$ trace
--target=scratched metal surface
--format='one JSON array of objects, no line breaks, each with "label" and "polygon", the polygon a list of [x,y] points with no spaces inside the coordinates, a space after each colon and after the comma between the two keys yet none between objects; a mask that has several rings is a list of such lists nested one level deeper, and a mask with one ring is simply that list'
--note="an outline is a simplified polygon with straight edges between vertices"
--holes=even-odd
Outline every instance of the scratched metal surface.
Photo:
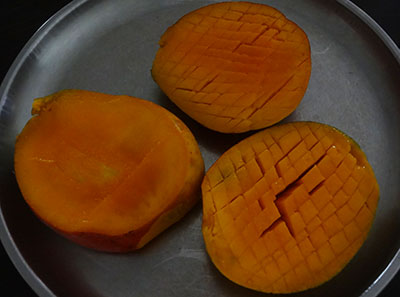
[{"label": "scratched metal surface", "polygon": [[[231,296],[265,296],[232,284],[214,268],[205,251],[201,233],[201,207],[200,203],[181,221],[138,252],[119,255],[95,252],[78,246],[55,234],[33,216],[20,195],[13,173],[13,148],[15,138],[28,119],[33,98],[68,88],[79,88],[114,94],[127,94],[152,100],[172,111],[186,122],[196,136],[208,168],[222,152],[247,135],[223,135],[203,128],[178,110],[161,92],[151,78],[150,69],[157,47],[157,41],[166,28],[185,13],[211,2],[174,0],[162,1],[146,0],[82,1],[73,2],[54,17],[33,37],[18,57],[1,87],[0,115],[0,180],[1,218],[0,235],[7,250],[22,275],[40,296]],[[308,35],[311,43],[313,69],[307,93],[297,110],[285,121],[302,120],[318,121],[336,126],[357,140],[366,153],[376,173],[381,189],[381,199],[376,219],[368,240],[354,259],[337,277],[322,286],[295,296],[337,296],[339,287],[341,296],[375,296],[399,267],[400,227],[400,207],[399,192],[400,160],[398,156],[400,144],[400,113],[399,64],[385,45],[366,24],[335,1],[299,0],[261,1],[276,7],[301,26]]]}]

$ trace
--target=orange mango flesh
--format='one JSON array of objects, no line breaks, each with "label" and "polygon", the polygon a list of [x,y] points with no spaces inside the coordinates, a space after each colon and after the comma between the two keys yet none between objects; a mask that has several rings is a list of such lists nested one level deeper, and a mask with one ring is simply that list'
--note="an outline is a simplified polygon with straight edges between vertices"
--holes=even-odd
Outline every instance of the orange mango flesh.
[{"label": "orange mango flesh", "polygon": [[62,233],[73,234],[87,233],[114,237],[124,235],[135,230],[146,231],[165,212],[183,203],[191,206],[182,209],[185,213],[197,200],[194,189],[201,181],[204,166],[196,142],[188,129],[181,121],[164,109],[148,101],[126,96],[115,96],[85,91],[69,90],[35,100],[32,111],[34,115],[27,124],[17,139],[15,154],[15,168],[17,180],[24,198],[31,208],[42,220]]},{"label": "orange mango flesh", "polygon": [[202,184],[203,202],[203,233],[206,247],[211,259],[220,272],[235,283],[258,291],[276,293],[288,293],[300,291],[315,287],[329,280],[345,267],[361,246],[365,239],[373,221],[379,197],[379,188],[373,172],[364,154],[352,140],[334,128],[323,124],[307,122],[296,122],[269,128],[243,140],[221,156],[207,172]]},{"label": "orange mango flesh", "polygon": [[246,2],[224,2],[210,5],[191,12],[183,17],[166,31],[159,42],[160,46],[154,61],[152,71],[153,78],[168,97],[187,114],[203,125],[214,130],[227,133],[237,133],[267,127],[279,121],[291,113],[298,105],[303,97],[307,87],[311,71],[310,48],[307,36],[299,27],[274,8],[265,5]]}]

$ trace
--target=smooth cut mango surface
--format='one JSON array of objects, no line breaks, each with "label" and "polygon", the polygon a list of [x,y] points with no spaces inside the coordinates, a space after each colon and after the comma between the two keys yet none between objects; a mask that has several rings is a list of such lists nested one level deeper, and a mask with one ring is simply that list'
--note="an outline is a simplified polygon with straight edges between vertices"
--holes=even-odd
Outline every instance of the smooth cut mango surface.
[{"label": "smooth cut mango surface", "polygon": [[23,196],[28,204],[41,220],[67,237],[86,246],[101,250],[112,251],[127,251],[139,248],[181,217],[192,207],[199,198],[197,194],[203,174],[204,166],[197,143],[188,128],[175,116],[163,108],[151,102],[128,96],[116,96],[80,90],[66,90],[34,101],[31,118],[18,137],[15,149],[15,173]]}]

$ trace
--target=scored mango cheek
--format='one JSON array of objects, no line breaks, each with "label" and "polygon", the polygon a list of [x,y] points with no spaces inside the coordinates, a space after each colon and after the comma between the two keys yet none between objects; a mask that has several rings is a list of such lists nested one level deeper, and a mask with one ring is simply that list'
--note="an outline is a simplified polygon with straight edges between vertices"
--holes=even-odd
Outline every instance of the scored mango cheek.
[{"label": "scored mango cheek", "polygon": [[160,46],[153,63],[152,72],[153,78],[163,91],[177,106],[194,119],[208,128],[225,133],[238,133],[270,126],[286,117],[297,107],[305,93],[311,72],[311,58],[309,41],[303,30],[277,10],[266,5],[246,2],[225,2],[208,5],[185,15],[166,31],[159,42]]},{"label": "scored mango cheek", "polygon": [[259,291],[277,293],[287,293],[300,291],[320,285],[336,275],[351,259],[364,242],[373,220],[379,197],[379,188],[371,168],[364,154],[352,140],[332,127],[317,123],[297,122],[274,127],[260,132],[240,142],[225,153],[208,171],[202,185],[204,214],[203,223],[203,233],[208,253],[217,267],[226,277],[239,284]]}]

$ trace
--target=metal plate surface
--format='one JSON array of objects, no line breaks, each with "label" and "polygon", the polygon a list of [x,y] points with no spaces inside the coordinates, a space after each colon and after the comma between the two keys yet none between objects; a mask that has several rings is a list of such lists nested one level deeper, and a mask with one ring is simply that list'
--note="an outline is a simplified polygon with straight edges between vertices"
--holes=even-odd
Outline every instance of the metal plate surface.
[{"label": "metal plate surface", "polygon": [[[57,235],[36,219],[21,197],[13,171],[13,154],[15,138],[29,118],[33,98],[46,95],[61,89],[74,88],[116,94],[126,94],[151,100],[167,108],[183,120],[192,130],[200,145],[207,168],[227,149],[250,133],[239,135],[224,135],[204,128],[189,118],[166,98],[151,78],[150,71],[161,34],[184,14],[212,2],[175,0],[146,0],[82,1],[78,0],[72,2],[53,17],[35,34],[20,54],[7,75],[0,89],[0,177],[1,219],[0,234],[4,245],[18,270],[40,296],[125,296],[228,296],[233,297],[266,295],[237,286],[222,276],[211,263],[205,251],[201,231],[201,202],[186,217],[139,251],[126,254],[111,254],[96,252],[76,245]],[[400,226],[400,81],[399,52],[376,24],[346,1],[341,1],[347,8],[335,1],[299,0],[270,0],[261,2],[276,7],[305,30],[310,40],[312,51],[312,73],[308,89],[300,106],[284,121],[307,120],[323,122],[337,127],[355,139],[365,152],[375,171],[381,190],[381,197],[375,221],[367,240],[359,252],[346,268],[332,280],[319,287],[293,296],[376,296],[400,267]],[[349,6],[358,16],[348,11]]]}]

